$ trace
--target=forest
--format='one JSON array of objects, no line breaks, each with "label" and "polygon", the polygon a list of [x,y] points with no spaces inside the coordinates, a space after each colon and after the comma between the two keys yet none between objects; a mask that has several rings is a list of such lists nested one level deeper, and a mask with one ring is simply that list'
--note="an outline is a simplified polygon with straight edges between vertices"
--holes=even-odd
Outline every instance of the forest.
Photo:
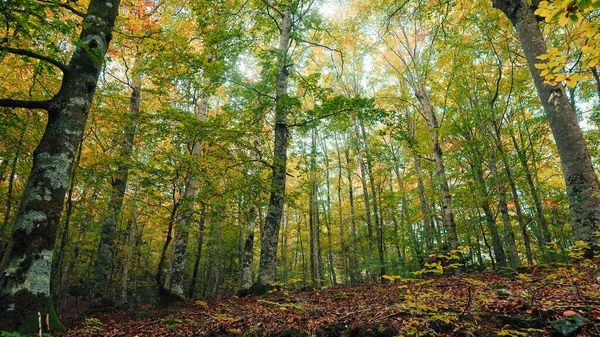
[{"label": "forest", "polygon": [[600,0],[1,0],[0,5],[0,215],[0,336],[596,336],[600,335],[600,279],[598,275],[600,243],[600,68]]}]

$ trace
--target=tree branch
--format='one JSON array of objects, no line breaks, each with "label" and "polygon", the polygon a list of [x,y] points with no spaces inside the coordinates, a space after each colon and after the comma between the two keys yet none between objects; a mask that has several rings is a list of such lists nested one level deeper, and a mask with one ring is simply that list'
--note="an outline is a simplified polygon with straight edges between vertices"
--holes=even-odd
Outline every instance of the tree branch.
[{"label": "tree branch", "polygon": [[50,57],[33,52],[25,49],[21,49],[9,47],[2,47],[0,50],[2,50],[12,54],[24,56],[44,61],[50,63],[60,69],[63,73],[67,73],[67,65],[57,60]]},{"label": "tree branch", "polygon": [[51,100],[41,101],[21,100],[9,99],[0,99],[0,106],[4,107],[13,108],[39,109],[48,110],[49,106],[50,106]]},{"label": "tree branch", "polygon": [[83,18],[85,15],[86,14],[82,12],[67,4],[68,3],[63,3],[47,0],[36,0],[39,2],[48,4],[63,8],[68,10],[74,14]]},{"label": "tree branch", "polygon": [[341,50],[329,47],[328,46],[313,42],[298,38],[295,40],[317,47],[324,48],[332,52],[336,52],[340,54],[341,64],[341,71],[343,74],[344,64],[344,59],[343,54]]}]

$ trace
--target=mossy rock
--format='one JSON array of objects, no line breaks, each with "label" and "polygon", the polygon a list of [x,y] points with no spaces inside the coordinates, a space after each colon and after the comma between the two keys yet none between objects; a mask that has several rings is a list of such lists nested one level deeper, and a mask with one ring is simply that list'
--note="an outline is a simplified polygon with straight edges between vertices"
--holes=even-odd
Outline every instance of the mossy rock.
[{"label": "mossy rock", "polygon": [[[7,294],[0,296],[0,325],[3,330],[11,332],[18,332],[24,335],[34,335],[39,333],[38,313],[41,314],[43,324],[42,331],[50,333],[66,330],[57,317],[53,304],[50,298],[41,293],[33,294],[27,290],[23,289],[13,295]],[[46,315],[49,326],[49,331],[46,322]]]},{"label": "mossy rock", "polygon": [[236,296],[240,298],[246,297],[251,295],[252,294],[250,288],[248,289],[240,289],[236,292]]},{"label": "mossy rock", "polygon": [[170,306],[175,303],[183,302],[184,298],[178,295],[167,289],[159,289],[159,307],[161,308],[165,308]]},{"label": "mossy rock", "polygon": [[249,294],[253,296],[261,296],[266,294],[272,291],[280,291],[281,287],[277,285],[274,286],[269,284],[267,285],[260,284],[258,283],[254,283],[248,290]]}]

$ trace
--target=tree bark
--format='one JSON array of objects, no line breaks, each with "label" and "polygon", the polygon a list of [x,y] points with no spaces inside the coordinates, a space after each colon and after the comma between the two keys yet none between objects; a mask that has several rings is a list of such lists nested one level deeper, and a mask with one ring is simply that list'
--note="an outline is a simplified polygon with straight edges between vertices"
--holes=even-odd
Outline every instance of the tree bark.
[{"label": "tree bark", "polygon": [[204,235],[205,217],[204,213],[205,209],[205,205],[202,205],[200,217],[199,222],[199,230],[197,240],[197,247],[195,261],[192,275],[190,285],[188,296],[189,299],[195,299],[195,291],[198,278],[199,269],[202,252]]},{"label": "tree bark", "polygon": [[356,145],[360,171],[361,183],[363,194],[363,198],[365,209],[367,228],[368,252],[367,252],[369,261],[368,264],[368,274],[370,275],[372,282],[376,282],[377,280],[376,274],[374,268],[375,259],[374,256],[374,251],[373,226],[371,214],[370,200],[367,183],[365,162],[363,156],[363,150],[359,124],[358,119],[354,119],[354,124],[356,140]]},{"label": "tree bark", "polygon": [[373,206],[374,224],[375,224],[379,263],[379,271],[380,281],[384,281],[383,277],[386,273],[385,265],[384,244],[384,240],[383,225],[380,213],[377,197],[377,190],[375,185],[371,151],[367,148],[367,136],[364,124],[360,121],[361,132],[363,141],[367,167],[367,172],[371,189],[371,193],[373,202]]},{"label": "tree bark", "polygon": [[37,312],[49,317],[51,330],[62,330],[63,328],[55,314],[50,293],[50,274],[53,248],[66,192],[69,182],[69,174],[77,146],[81,140],[105,54],[112,36],[112,30],[117,16],[120,0],[91,0],[82,24],[82,30],[74,52],[69,63],[66,67],[59,92],[48,103],[33,107],[43,107],[48,109],[48,120],[44,134],[33,154],[33,164],[15,220],[12,236],[0,266],[0,291],[4,294],[0,299],[0,326],[7,331],[18,331],[24,334],[38,333]]},{"label": "tree bark", "polygon": [[69,242],[71,217],[73,209],[73,192],[75,185],[75,181],[77,170],[79,167],[83,146],[82,141],[78,146],[77,155],[74,163],[71,169],[69,187],[67,197],[67,202],[65,214],[65,219],[58,251],[55,259],[53,259],[51,274],[51,288],[53,295],[53,300],[57,308],[57,312],[61,313],[64,303],[64,299],[66,296],[66,289],[62,289],[64,273],[63,266],[66,252],[66,248]]},{"label": "tree bark", "polygon": [[574,111],[567,98],[562,84],[551,85],[544,83],[544,79],[535,65],[542,62],[537,58],[546,53],[546,44],[533,10],[525,0],[492,0],[493,6],[501,10],[513,24],[524,52],[534,82],[546,114],[558,149],[566,185],[575,240],[583,240],[590,248],[585,255],[591,256],[599,243],[600,237],[595,234],[600,231],[600,184],[594,171],[589,153]]},{"label": "tree bark", "polygon": [[499,199],[498,204],[499,209],[502,219],[504,231],[504,240],[507,246],[508,252],[508,261],[511,268],[515,268],[519,266],[519,261],[518,252],[508,210],[507,201],[506,189],[499,176],[496,163],[496,156],[495,151],[492,147],[490,150],[490,158],[489,167],[494,179]]},{"label": "tree bark", "polygon": [[350,211],[351,231],[351,239],[352,253],[350,261],[350,283],[354,285],[361,283],[361,272],[359,269],[360,267],[358,257],[358,244],[357,230],[355,218],[356,214],[355,209],[353,185],[352,176],[352,172],[350,169],[350,160],[349,149],[350,148],[346,147],[345,152],[346,161],[347,165],[347,175],[349,194]]},{"label": "tree bark", "polygon": [[483,169],[481,161],[478,157],[479,153],[475,153],[471,167],[474,172],[479,190],[481,201],[479,202],[480,206],[484,213],[487,226],[492,239],[492,244],[496,261],[496,268],[507,267],[507,260],[503,245],[496,224],[496,219],[492,213],[489,201],[489,195],[485,179],[483,173]]},{"label": "tree bark", "polygon": [[530,190],[530,194],[532,195],[536,212],[542,233],[542,239],[540,243],[542,246],[542,250],[546,249],[545,245],[551,243],[551,237],[547,221],[545,217],[539,192],[534,182],[532,174],[530,169],[528,163],[525,152],[521,149],[513,132],[511,130],[511,136],[516,153],[525,172],[525,176]]},{"label": "tree bark", "polygon": [[433,147],[433,155],[436,168],[436,176],[438,181],[437,185],[441,188],[441,204],[443,212],[443,223],[447,233],[447,241],[452,251],[458,249],[458,238],[454,214],[451,203],[451,196],[444,165],[442,149],[439,140],[439,130],[440,126],[428,92],[424,84],[418,82],[414,89],[414,93],[418,100],[423,110],[423,115],[426,121],[430,131],[430,136]]},{"label": "tree bark", "polygon": [[317,289],[321,289],[321,281],[322,277],[321,270],[320,241],[320,231],[317,199],[318,191],[316,173],[316,128],[313,128],[311,138],[310,180],[309,213],[310,237],[310,255],[311,277],[312,285]]},{"label": "tree bark", "polygon": [[280,225],[284,206],[286,178],[287,154],[289,132],[287,122],[288,107],[287,94],[289,67],[288,51],[291,37],[292,23],[291,12],[285,11],[282,16],[277,59],[278,71],[276,81],[276,93],[274,149],[273,169],[271,185],[271,191],[268,208],[261,236],[261,251],[257,285],[254,293],[261,294],[266,292],[274,282],[276,277],[276,259]]},{"label": "tree bark", "polygon": [[[127,185],[129,174],[129,169],[131,157],[140,109],[141,95],[141,84],[142,78],[141,73],[136,73],[133,78],[131,85],[132,92],[130,98],[128,120],[120,146],[118,162],[116,174],[111,183],[111,196],[107,212],[107,216],[104,220],[97,252],[97,258],[94,272],[95,290],[94,297],[100,306],[109,306],[115,303],[115,294],[112,294],[109,274],[111,267],[114,253],[113,249],[115,239],[118,220],[120,216]],[[135,62],[133,69],[137,69],[142,66],[139,58]]]},{"label": "tree bark", "polygon": [[[180,297],[184,298],[184,276],[185,260],[187,249],[190,229],[193,219],[197,190],[197,174],[193,171],[197,169],[192,167],[186,178],[181,209],[177,217],[175,229],[174,247],[170,267],[170,278],[169,287],[172,292]],[[207,97],[201,97],[198,101],[196,107],[196,116],[197,120],[202,122],[206,120],[207,104]],[[195,139],[192,148],[191,155],[195,158],[200,158],[202,151],[202,140]]]},{"label": "tree bark", "polygon": [[[327,204],[323,206],[326,217],[326,224],[328,244],[328,252],[329,268],[332,285],[337,285],[337,278],[335,268],[333,249],[333,244],[331,226],[332,222],[331,209],[332,202],[331,201],[330,171],[329,160],[327,146],[324,142],[323,144],[323,149],[325,169],[326,195]],[[340,241],[343,242],[343,239],[340,238]]]},{"label": "tree bark", "polygon": [[[14,182],[16,174],[17,164],[20,158],[22,142],[25,134],[26,126],[24,124],[19,136],[18,144],[16,146],[15,154],[12,161],[11,166],[10,164],[11,170],[9,176],[8,184],[8,188],[6,197],[5,210],[2,226],[0,229],[0,246],[4,245],[5,236],[5,232],[7,227],[10,220],[10,216],[12,211],[13,197]],[[0,262],[2,258],[2,247],[0,247]]]},{"label": "tree bark", "polygon": [[341,153],[338,142],[337,132],[334,137],[335,142],[338,165],[337,193],[338,205],[338,216],[340,236],[341,254],[342,263],[343,267],[343,272],[342,283],[346,285],[350,277],[349,275],[347,255],[347,250],[345,234],[345,229],[343,215],[342,192],[342,181],[343,173],[342,168]]}]

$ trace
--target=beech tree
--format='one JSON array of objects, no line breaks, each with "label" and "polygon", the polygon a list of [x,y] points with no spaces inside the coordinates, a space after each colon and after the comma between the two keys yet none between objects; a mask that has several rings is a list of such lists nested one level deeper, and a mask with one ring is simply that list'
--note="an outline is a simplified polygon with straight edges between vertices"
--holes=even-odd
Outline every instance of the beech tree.
[{"label": "beech tree", "polygon": [[112,34],[113,27],[117,16],[120,0],[91,0],[85,14],[73,9],[68,9],[82,18],[81,33],[75,44],[75,49],[68,64],[47,56],[18,48],[4,47],[5,51],[51,63],[63,72],[61,88],[51,99],[43,101],[33,101],[14,99],[0,99],[0,106],[13,108],[42,109],[48,112],[48,120],[44,134],[34,153],[33,164],[15,221],[13,231],[0,267],[0,288],[2,292],[0,299],[0,325],[5,329],[32,335],[38,330],[38,312],[49,317],[49,325],[45,330],[59,330],[64,329],[55,314],[50,294],[50,275],[52,256],[57,227],[63,207],[64,199],[69,182],[69,173],[77,146],[80,142],[103,62]]},{"label": "beech tree", "polygon": [[511,22],[515,29],[526,59],[533,80],[554,136],[560,158],[568,195],[571,218],[575,240],[583,240],[589,248],[587,255],[591,256],[594,250],[598,249],[600,238],[597,234],[600,230],[600,183],[592,165],[591,159],[574,110],[568,99],[564,87],[560,82],[554,84],[546,83],[540,69],[537,65],[546,63],[539,58],[547,52],[546,42],[538,24],[538,18],[534,13],[537,2],[532,6],[525,0],[493,0],[493,6],[502,11]]}]

